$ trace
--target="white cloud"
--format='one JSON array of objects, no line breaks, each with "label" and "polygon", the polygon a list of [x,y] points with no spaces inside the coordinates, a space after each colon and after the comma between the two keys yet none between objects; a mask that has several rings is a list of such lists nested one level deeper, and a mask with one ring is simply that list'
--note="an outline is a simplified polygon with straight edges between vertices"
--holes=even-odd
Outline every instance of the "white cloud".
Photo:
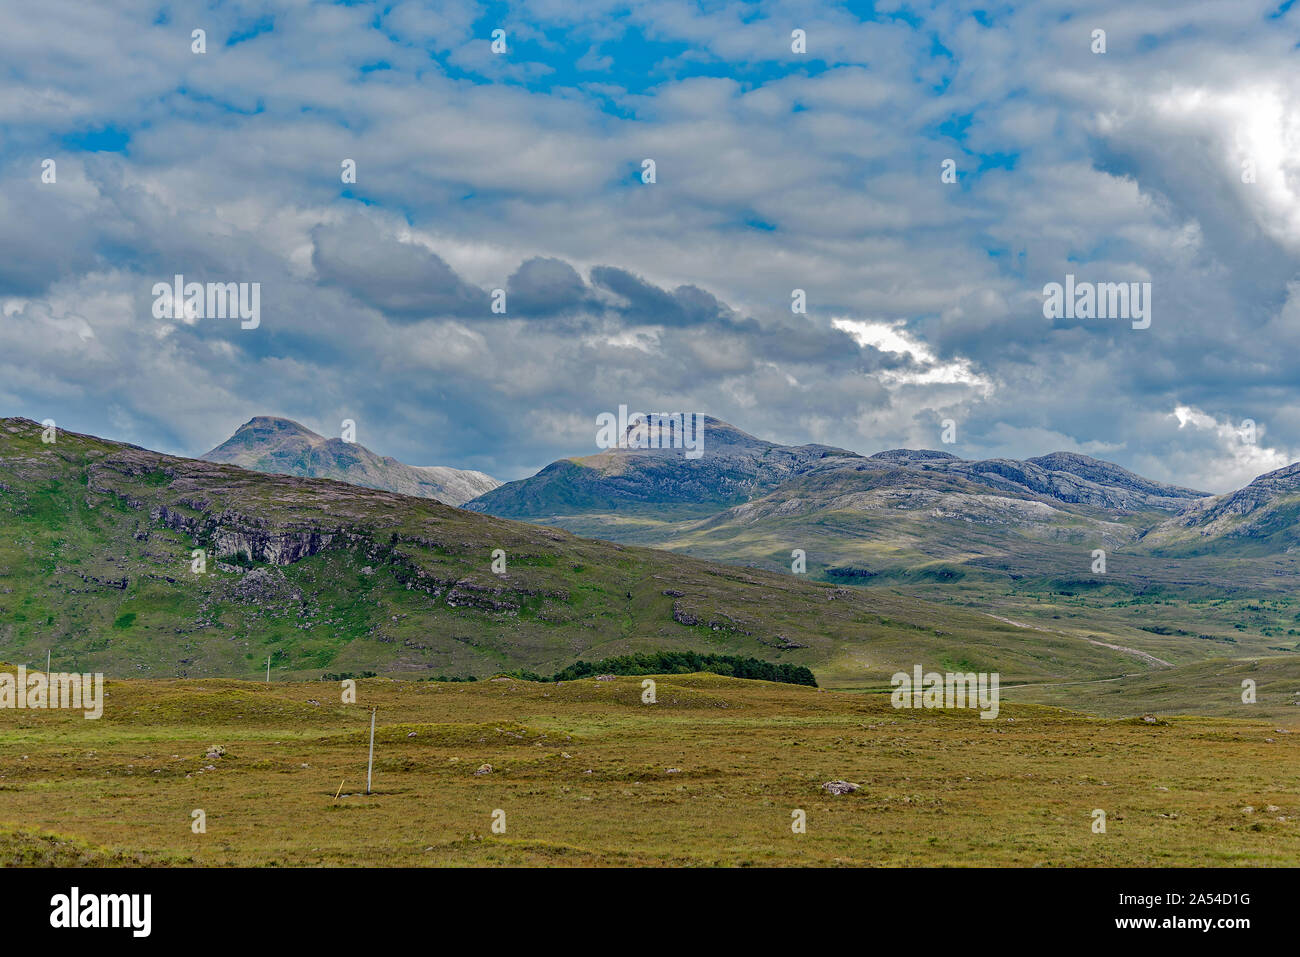
[{"label": "white cloud", "polygon": [[1199,475],[1200,486],[1220,492],[1242,486],[1261,474],[1285,467],[1296,459],[1295,453],[1263,444],[1264,429],[1252,420],[1247,419],[1237,422],[1216,418],[1200,410],[1186,406],[1177,406],[1170,415],[1177,421],[1179,429],[1202,433],[1210,442],[1210,453],[1204,458]]},{"label": "white cloud", "polygon": [[[488,55],[475,3],[385,8],[303,3],[280,8],[272,31],[227,48],[244,8],[179,1],[159,23],[157,4],[125,1],[107,10],[54,0],[43,18],[0,10],[0,54],[16,80],[1,97],[0,368],[8,414],[27,414],[177,452],[203,452],[253,413],[333,422],[340,406],[384,427],[367,431],[386,454],[519,476],[573,450],[562,432],[617,404],[704,409],[761,436],[863,448],[936,444],[938,416],[959,420],[960,454],[1034,456],[1058,447],[1094,450],[1157,479],[1223,488],[1300,447],[1300,293],[1287,293],[1300,269],[1300,94],[1292,40],[1300,7],[1269,21],[1276,0],[1207,0],[1193,4],[1085,2],[1066,20],[1055,3],[990,9],[988,28],[951,4],[912,5],[920,22],[860,23],[838,6],[772,0],[759,15],[683,2],[546,1],[512,10],[510,62]],[[586,278],[597,264],[624,269],[667,291],[694,284],[736,310],[736,327],[620,322],[613,311],[563,322],[391,316],[316,278],[313,230],[346,223],[359,212],[437,255],[468,285],[495,288],[527,257],[561,257]],[[176,272],[263,283],[263,325],[256,335],[151,320],[142,290]],[[1066,274],[1153,281],[1157,313],[1148,332],[1043,322],[1039,289]],[[1229,409],[1253,414],[1270,445],[1243,451],[1220,432]],[[75,135],[108,126],[131,134],[126,153],[76,151]],[[630,61],[632,32],[689,49],[656,65]],[[1106,21],[1111,52],[1093,57],[1080,22]],[[210,52],[190,54],[187,25],[203,12]],[[786,21],[808,30],[809,58],[790,56]],[[804,325],[788,326],[791,288],[809,292]],[[642,157],[657,158],[659,183],[643,187],[634,176]],[[339,161],[357,159],[359,181],[343,199]],[[38,183],[43,157],[59,158],[59,184]],[[956,158],[960,182],[940,183],[940,161]],[[1255,157],[1258,183],[1240,184],[1240,161]]]},{"label": "white cloud", "polygon": [[929,385],[938,384],[967,386],[979,394],[986,396],[993,391],[993,384],[988,378],[974,371],[969,360],[962,358],[946,361],[939,360],[926,343],[908,333],[905,322],[868,321],[836,318],[832,320],[832,327],[849,333],[860,346],[872,347],[882,352],[908,357],[917,368],[904,370],[886,369],[876,373],[886,385]]}]

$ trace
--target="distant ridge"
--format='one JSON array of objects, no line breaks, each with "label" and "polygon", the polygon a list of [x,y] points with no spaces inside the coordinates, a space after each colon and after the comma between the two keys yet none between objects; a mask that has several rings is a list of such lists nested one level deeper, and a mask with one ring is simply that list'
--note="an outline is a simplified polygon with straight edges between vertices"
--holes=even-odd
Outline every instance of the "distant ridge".
[{"label": "distant ridge", "polygon": [[[503,485],[466,504],[468,509],[517,518],[542,518],[627,507],[734,507],[756,499],[801,476],[843,471],[866,489],[884,482],[897,487],[911,475],[920,486],[932,486],[937,472],[1014,497],[1047,498],[1059,503],[1128,511],[1151,510],[1179,512],[1210,494],[1149,480],[1111,463],[1072,452],[1055,452],[1027,460],[997,459],[970,461],[936,450],[893,449],[866,456],[847,450],[816,444],[785,446],[757,438],[721,420],[705,416],[704,454],[694,459],[679,449],[618,448],[587,456],[558,460],[529,478]],[[903,470],[902,475],[883,476],[889,470]]]}]

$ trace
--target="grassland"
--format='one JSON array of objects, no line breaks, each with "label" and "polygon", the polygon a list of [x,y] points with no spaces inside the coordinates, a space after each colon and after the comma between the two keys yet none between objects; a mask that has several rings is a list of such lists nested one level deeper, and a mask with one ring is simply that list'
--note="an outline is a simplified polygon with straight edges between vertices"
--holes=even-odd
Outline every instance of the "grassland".
[{"label": "grassland", "polygon": [[[1005,698],[1076,709],[1100,716],[1119,717],[1145,714],[1217,716],[1239,718],[1246,716],[1291,727],[1300,722],[1300,659],[1293,656],[1264,658],[1220,659],[1197,662],[1166,670],[1130,674],[1111,679],[1016,685],[1002,690]],[[1254,702],[1243,703],[1244,681],[1253,682]]]},{"label": "grassland", "polygon": [[[974,711],[895,711],[886,696],[837,692],[703,675],[659,677],[656,705],[641,704],[641,678],[587,679],[555,685],[503,680],[461,684],[371,679],[358,682],[356,705],[342,705],[339,683],[137,679],[108,681],[104,717],[96,722],[66,711],[0,711],[0,863],[231,865],[800,865],[1243,866],[1300,864],[1300,734],[1274,721],[1200,717],[1101,719],[1041,706],[1005,703],[996,720],[981,720]],[[364,794],[369,708],[378,708],[373,794]],[[820,786],[839,778],[862,785],[856,793],[833,796]],[[794,808],[807,812],[807,833],[790,830]],[[206,812],[206,834],[190,829],[195,808]],[[1094,808],[1106,811],[1106,833],[1093,833]],[[491,831],[495,810],[505,811],[506,833]]]}]

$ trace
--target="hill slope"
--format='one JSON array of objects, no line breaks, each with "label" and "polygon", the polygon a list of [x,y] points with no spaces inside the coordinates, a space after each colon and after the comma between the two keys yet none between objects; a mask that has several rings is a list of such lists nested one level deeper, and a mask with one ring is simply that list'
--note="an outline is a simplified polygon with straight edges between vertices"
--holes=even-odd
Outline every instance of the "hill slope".
[{"label": "hill slope", "polygon": [[203,456],[205,460],[237,465],[257,471],[304,477],[329,478],[364,487],[435,499],[445,504],[460,505],[502,484],[484,473],[439,466],[418,467],[406,465],[390,457],[383,457],[354,442],[324,438],[296,422],[281,418],[259,416],[242,425],[231,438]]},{"label": "hill slope", "polygon": [[1203,553],[1207,550],[1288,553],[1300,552],[1300,462],[1258,477],[1247,486],[1228,494],[1204,500],[1194,508],[1153,528],[1144,539],[1147,547],[1175,553]]},{"label": "hill slope", "polygon": [[1208,500],[1208,493],[1148,480],[1111,463],[1073,453],[1057,452],[1024,461],[1005,459],[970,461],[939,451],[898,449],[865,456],[823,446],[783,447],[759,440],[715,419],[705,435],[718,438],[695,460],[678,451],[615,449],[596,456],[558,461],[531,478],[510,483],[467,503],[466,508],[563,527],[575,533],[681,551],[715,560],[788,568],[793,548],[807,553],[810,573],[840,581],[909,573],[932,563],[979,564],[986,570],[1031,574],[1052,551],[1050,574],[1073,574],[1093,549],[1128,546],[1153,527]]},{"label": "hill slope", "polygon": [[[786,458],[786,468],[766,472],[764,480],[718,488],[708,445],[701,460],[671,459],[676,488],[706,485],[696,498],[664,493],[645,462],[653,457],[623,449],[564,463],[467,504],[472,510],[506,508],[513,516],[612,541],[668,549],[695,557],[788,573],[796,561],[805,561],[808,577],[848,586],[882,587],[946,605],[984,610],[1055,634],[1063,622],[1175,663],[1217,655],[1271,655],[1300,653],[1300,610],[1292,586],[1300,570],[1300,465],[1264,476],[1239,492],[1220,497],[1147,479],[1105,461],[1062,451],[1025,460],[967,461],[941,451],[899,449],[866,456],[816,446],[817,454]],[[1154,634],[1181,639],[1178,649],[1161,651],[1147,640]],[[746,435],[752,449],[772,446]],[[1096,551],[1105,551],[1106,565],[1098,571]]]},{"label": "hill slope", "polygon": [[811,560],[830,569],[840,567],[875,574],[912,571],[930,562],[1014,566],[1021,558],[1050,549],[1059,552],[1063,569],[1080,567],[1093,548],[1114,549],[1134,542],[1150,527],[1204,500],[1202,493],[1145,480],[1112,464],[1061,452],[1023,462],[1011,460],[966,461],[941,453],[898,450],[862,458],[829,458],[814,463],[751,500],[696,521],[648,531],[637,541],[686,550],[718,560],[732,547],[732,560],[761,560],[765,556],[754,548],[760,541],[782,565],[791,547],[803,547]]}]

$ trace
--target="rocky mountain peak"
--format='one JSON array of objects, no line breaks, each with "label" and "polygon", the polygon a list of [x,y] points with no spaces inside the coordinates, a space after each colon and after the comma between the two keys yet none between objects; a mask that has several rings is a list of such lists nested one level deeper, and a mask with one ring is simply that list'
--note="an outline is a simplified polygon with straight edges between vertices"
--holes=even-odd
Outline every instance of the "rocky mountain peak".
[{"label": "rocky mountain peak", "polygon": [[231,438],[203,456],[204,460],[237,465],[255,471],[304,477],[329,478],[360,486],[428,498],[458,506],[500,485],[498,481],[482,472],[439,466],[414,467],[375,453],[362,445],[339,438],[325,438],[290,418],[257,415],[238,428]]}]

